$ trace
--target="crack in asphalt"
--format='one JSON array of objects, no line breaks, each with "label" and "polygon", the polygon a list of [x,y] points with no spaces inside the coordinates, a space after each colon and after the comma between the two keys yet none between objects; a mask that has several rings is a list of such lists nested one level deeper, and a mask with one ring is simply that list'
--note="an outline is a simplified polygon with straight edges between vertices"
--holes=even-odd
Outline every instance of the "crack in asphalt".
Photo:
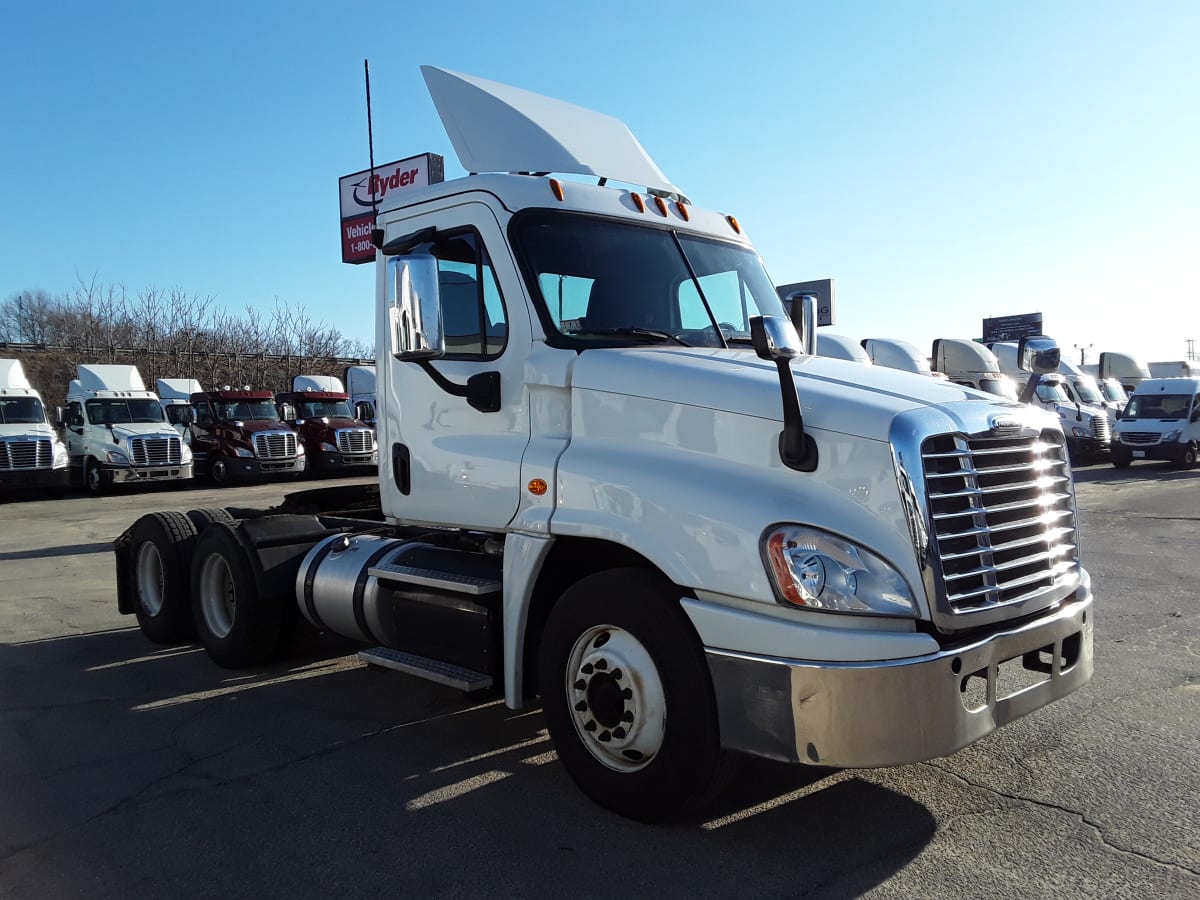
[{"label": "crack in asphalt", "polygon": [[1004,798],[1060,812],[1079,819],[1085,825],[1094,831],[1101,844],[1107,848],[1119,854],[1128,855],[1161,867],[1174,870],[1200,878],[1200,871],[1183,864],[1161,859],[1139,851],[1120,846],[1109,839],[1100,825],[1081,812],[1062,805],[1031,797],[1011,793],[976,782],[958,773],[929,761],[920,764],[951,777],[970,787]]}]

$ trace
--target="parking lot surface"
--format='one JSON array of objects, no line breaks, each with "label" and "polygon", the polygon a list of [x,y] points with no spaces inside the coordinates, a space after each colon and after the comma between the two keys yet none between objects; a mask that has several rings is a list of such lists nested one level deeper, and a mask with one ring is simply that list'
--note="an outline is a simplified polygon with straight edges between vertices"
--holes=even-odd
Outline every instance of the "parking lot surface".
[{"label": "parking lot surface", "polygon": [[1101,464],[1077,471],[1084,554],[1097,598],[1096,675],[1083,690],[946,759],[884,771],[807,769],[750,761],[712,809],[689,823],[654,828],[624,820],[589,803],[556,763],[538,709],[513,713],[495,698],[470,701],[451,689],[362,666],[346,643],[318,638],[269,668],[233,672],[217,668],[197,646],[163,647],[145,641],[132,618],[117,614],[111,540],[145,511],[272,504],[296,486],[258,485],[223,491],[204,487],[0,503],[0,896],[16,898],[484,896],[901,897],[1200,897],[1200,470],[1181,472],[1159,463],[1119,471]]}]

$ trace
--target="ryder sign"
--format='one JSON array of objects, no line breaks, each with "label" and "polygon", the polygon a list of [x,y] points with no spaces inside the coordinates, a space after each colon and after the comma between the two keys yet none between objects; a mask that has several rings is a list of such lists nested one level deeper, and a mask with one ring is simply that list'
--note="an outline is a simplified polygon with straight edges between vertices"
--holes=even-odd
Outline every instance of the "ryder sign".
[{"label": "ryder sign", "polygon": [[369,239],[374,220],[372,210],[373,200],[379,210],[389,209],[404,191],[441,182],[444,177],[444,158],[437,154],[428,153],[376,166],[373,171],[367,170],[339,178],[342,256],[342,262],[355,264],[375,260],[375,249]]}]

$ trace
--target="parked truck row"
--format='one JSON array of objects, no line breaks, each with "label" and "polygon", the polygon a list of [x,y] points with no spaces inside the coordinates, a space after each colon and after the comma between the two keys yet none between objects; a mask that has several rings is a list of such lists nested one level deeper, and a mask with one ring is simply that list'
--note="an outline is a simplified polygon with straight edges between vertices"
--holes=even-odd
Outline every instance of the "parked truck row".
[{"label": "parked truck row", "polygon": [[[1074,491],[1062,418],[940,379],[816,355],[816,298],[798,293],[782,300],[737,217],[692,205],[619,120],[520,89],[425,66],[424,77],[464,170],[471,176],[386,194],[375,223],[378,485],[295,493],[280,507],[215,516],[163,511],[140,518],[115,542],[118,604],[154,642],[200,641],[213,661],[228,668],[258,665],[277,656],[298,623],[361,641],[365,663],[469,690],[496,689],[513,710],[539,700],[560,761],[581,789],[601,805],[640,820],[677,818],[707,801],[739,753],[810,765],[884,767],[947,755],[1081,687],[1092,676],[1093,595],[1080,555]],[[1041,374],[1057,370],[1059,351],[1044,340],[1019,347],[1022,368]]]}]

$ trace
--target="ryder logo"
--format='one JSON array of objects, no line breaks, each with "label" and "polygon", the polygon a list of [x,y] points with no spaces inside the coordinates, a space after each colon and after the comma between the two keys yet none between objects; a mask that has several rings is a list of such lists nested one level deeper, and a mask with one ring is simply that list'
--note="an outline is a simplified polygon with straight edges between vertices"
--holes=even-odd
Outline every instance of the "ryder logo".
[{"label": "ryder logo", "polygon": [[442,182],[444,177],[444,162],[440,155],[427,153],[405,159],[384,163],[372,170],[360,171],[341,177],[339,181],[342,259],[347,263],[369,262],[375,259],[376,248],[372,241],[372,233],[382,226],[376,219],[376,212],[381,216],[402,203],[404,192]]},{"label": "ryder logo", "polygon": [[390,176],[377,173],[354,184],[353,197],[354,202],[363,207],[368,208],[372,207],[372,194],[377,202],[383,198],[389,190],[394,190],[416,184],[419,170],[415,168],[402,170],[398,167]]}]

